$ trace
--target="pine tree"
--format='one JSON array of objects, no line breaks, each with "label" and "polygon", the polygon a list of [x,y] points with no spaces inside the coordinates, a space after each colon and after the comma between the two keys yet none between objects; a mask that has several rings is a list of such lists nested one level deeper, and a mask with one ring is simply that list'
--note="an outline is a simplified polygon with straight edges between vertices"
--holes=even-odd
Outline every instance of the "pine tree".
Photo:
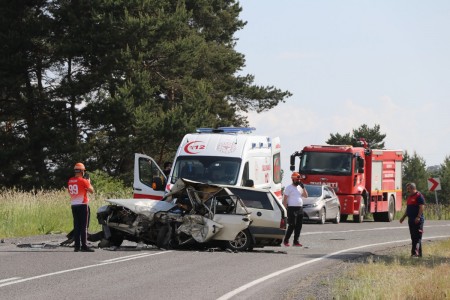
[{"label": "pine tree", "polygon": [[327,144],[332,145],[351,145],[357,147],[361,146],[360,139],[363,138],[365,139],[371,149],[384,149],[385,146],[383,141],[387,134],[380,134],[380,125],[375,124],[373,128],[368,127],[368,125],[364,124],[358,128],[352,130],[352,133],[347,133],[343,135],[338,133],[334,134],[330,134],[330,138],[326,142]]}]

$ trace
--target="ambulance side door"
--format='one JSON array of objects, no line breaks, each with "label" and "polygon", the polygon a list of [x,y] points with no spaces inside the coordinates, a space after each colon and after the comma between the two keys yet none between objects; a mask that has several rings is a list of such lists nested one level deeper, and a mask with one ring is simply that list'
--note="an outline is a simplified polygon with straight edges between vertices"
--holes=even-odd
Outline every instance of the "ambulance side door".
[{"label": "ambulance side door", "polygon": [[157,200],[161,200],[164,195],[164,190],[165,184],[167,180],[163,172],[156,162],[151,157],[141,154],[135,153],[134,169],[133,198],[141,198]]}]

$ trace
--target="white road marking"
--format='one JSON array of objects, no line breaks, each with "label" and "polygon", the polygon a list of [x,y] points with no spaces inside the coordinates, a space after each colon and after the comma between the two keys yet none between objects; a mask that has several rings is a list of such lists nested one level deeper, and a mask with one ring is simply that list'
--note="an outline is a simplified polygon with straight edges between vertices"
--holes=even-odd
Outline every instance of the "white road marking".
[{"label": "white road marking", "polygon": [[0,280],[0,283],[11,281],[16,280],[21,278],[19,277],[11,277],[13,278],[9,278]]},{"label": "white road marking", "polygon": [[[405,226],[393,227],[384,227],[368,229],[357,229],[353,230],[333,231],[329,231],[313,232],[309,232],[301,233],[301,235],[307,235],[326,234],[330,233],[333,234],[340,233],[361,232],[369,231],[386,230],[392,230],[401,229],[410,230],[407,224],[407,222]],[[435,227],[450,227],[450,223],[445,225],[434,225],[424,226],[425,229]]]},{"label": "white road marking", "polygon": [[33,280],[51,276],[77,271],[86,269],[98,267],[110,264],[118,263],[131,260],[136,259],[173,252],[171,251],[162,251],[164,252],[150,253],[142,255],[132,255],[120,258],[116,260],[113,259],[104,261],[97,264],[91,265],[70,269],[44,274],[26,278],[21,279],[20,277],[16,278],[12,281],[5,282],[0,284],[0,288],[6,286],[16,284]]},{"label": "white road marking", "polygon": [[102,261],[100,262],[102,263],[106,263],[118,261],[124,260],[128,260],[130,258],[136,258],[140,256],[147,256],[150,254],[148,253],[138,253],[140,254],[135,254],[127,256],[119,257]]},{"label": "white road marking", "polygon": [[[260,278],[250,282],[232,291],[231,291],[216,300],[226,300],[231,298],[246,290],[267,280],[278,276],[284,273],[297,269],[306,265],[314,263],[325,259],[334,256],[350,251],[357,250],[365,248],[374,246],[378,246],[395,243],[400,243],[409,242],[412,240],[409,239],[405,240],[386,242],[367,245],[360,246],[352,248],[341,250],[333,253],[327,254],[323,256],[283,269]],[[450,234],[446,236],[441,236],[429,237],[423,238],[426,240],[430,239],[449,238]]]}]

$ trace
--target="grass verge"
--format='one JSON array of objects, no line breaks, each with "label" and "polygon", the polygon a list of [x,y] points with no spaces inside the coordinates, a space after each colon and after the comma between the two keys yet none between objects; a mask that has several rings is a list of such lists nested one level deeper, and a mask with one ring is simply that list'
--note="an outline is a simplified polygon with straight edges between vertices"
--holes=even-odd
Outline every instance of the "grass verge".
[{"label": "grass verge", "polygon": [[424,258],[410,258],[410,247],[403,247],[398,250],[381,255],[372,255],[368,257],[362,262],[351,265],[334,283],[332,287],[332,294],[334,299],[450,299],[450,240],[446,240],[427,243],[423,244]]}]

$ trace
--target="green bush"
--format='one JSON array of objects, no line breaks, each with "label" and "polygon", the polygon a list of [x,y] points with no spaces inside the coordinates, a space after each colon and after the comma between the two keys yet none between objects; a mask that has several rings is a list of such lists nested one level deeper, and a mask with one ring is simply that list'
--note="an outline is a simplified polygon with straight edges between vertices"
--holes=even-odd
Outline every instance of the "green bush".
[{"label": "green bush", "polygon": [[104,197],[105,199],[110,198],[132,198],[133,192],[132,187],[126,187],[122,180],[117,179],[110,176],[105,172],[97,170],[90,173],[90,177],[91,183],[95,190],[96,198],[100,197]]}]

